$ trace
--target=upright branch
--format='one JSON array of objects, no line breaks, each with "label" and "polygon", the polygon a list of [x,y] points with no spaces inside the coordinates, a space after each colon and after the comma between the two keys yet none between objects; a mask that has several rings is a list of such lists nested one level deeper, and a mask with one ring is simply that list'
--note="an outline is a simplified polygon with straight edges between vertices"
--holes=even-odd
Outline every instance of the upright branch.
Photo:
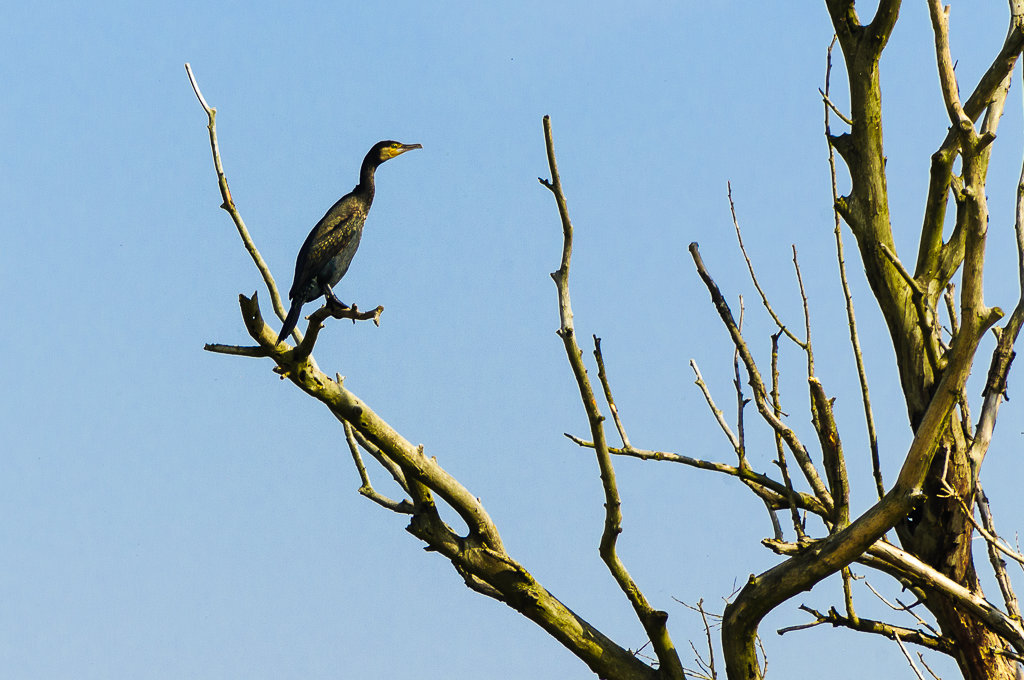
[{"label": "upright branch", "polygon": [[[877,437],[862,350],[860,345],[852,296],[846,272],[840,212],[836,208],[834,215],[837,262],[845,303],[850,339],[856,365],[871,454],[872,469],[878,499],[884,497],[885,489],[881,468]],[[837,38],[834,36],[827,50],[824,98],[824,122],[826,141],[831,139],[830,111],[836,110],[829,100],[831,88],[832,54]],[[839,198],[834,148],[830,142],[828,146],[828,161],[830,173],[833,206],[837,206]],[[848,125],[853,123],[849,120],[836,112]]]},{"label": "upright branch", "polygon": [[573,230],[556,162],[550,119],[545,115],[543,122],[546,150],[551,180],[538,179],[554,196],[562,224],[563,246],[559,269],[551,274],[557,289],[560,320],[558,334],[561,338],[582,399],[589,423],[605,496],[605,522],[600,544],[600,553],[610,572],[632,605],[652,644],[659,661],[659,670],[666,678],[683,679],[685,675],[677,652],[667,630],[667,613],[653,608],[627,571],[616,550],[616,542],[621,530],[621,504],[610,454],[603,427],[604,418],[601,414],[582,357],[582,351],[576,341],[569,291],[569,269],[571,262]]},{"label": "upright branch", "polygon": [[208,118],[208,128],[213,159],[219,187],[223,201],[221,208],[228,212],[246,249],[266,283],[275,312],[283,320],[287,313],[282,301],[272,273],[256,246],[232,198],[222,163],[217,137],[215,119],[217,110],[208,104],[201,92],[199,86],[189,63],[185,63],[185,68],[193,90]]}]

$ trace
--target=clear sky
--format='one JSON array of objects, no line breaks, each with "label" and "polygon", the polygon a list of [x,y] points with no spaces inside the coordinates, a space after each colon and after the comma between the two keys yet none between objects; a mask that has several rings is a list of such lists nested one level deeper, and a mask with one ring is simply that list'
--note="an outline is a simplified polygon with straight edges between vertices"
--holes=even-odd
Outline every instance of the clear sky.
[{"label": "clear sky", "polygon": [[[316,347],[318,361],[484,500],[512,554],[568,606],[625,646],[639,648],[646,639],[596,553],[604,515],[596,463],[561,433],[587,434],[585,417],[558,337],[554,285],[561,235],[553,199],[535,178],[547,176],[540,120],[551,114],[561,172],[577,234],[572,286],[578,333],[600,335],[620,410],[634,445],[729,462],[732,454],[692,381],[688,360],[695,358],[720,405],[731,404],[731,349],[685,249],[694,240],[729,299],[745,296],[751,343],[767,362],[770,331],[735,245],[726,196],[728,180],[761,279],[788,324],[802,325],[789,248],[795,243],[810,296],[820,375],[836,402],[858,508],[871,502],[872,485],[836,270],[820,97],[830,28],[822,3],[683,2],[445,3],[11,3],[0,23],[0,202],[4,206],[0,280],[5,300],[0,471],[0,667],[9,678],[445,678],[449,680],[591,677],[581,662],[512,610],[468,591],[454,570],[403,530],[405,520],[362,499],[341,430],[326,410],[271,373],[272,362],[206,354],[204,342],[247,343],[236,299],[263,286],[220,204],[203,115],[182,68],[189,61],[217,117],[224,162],[235,201],[282,288],[289,287],[295,254],[310,227],[356,180],[359,160],[374,141],[390,138],[424,145],[379,170],[377,197],[358,256],[337,294],[365,308],[385,305],[381,327],[331,322]],[[772,531],[760,503],[732,480],[677,466],[617,460],[625,521],[621,557],[656,606],[667,610],[678,647],[703,646],[699,619],[672,598],[718,610],[734,588],[779,559],[758,544]],[[886,145],[897,243],[912,262],[930,155],[946,132],[924,3],[908,2],[885,57]],[[854,649],[867,660],[853,669],[829,667],[830,677],[912,677],[893,643],[824,628],[778,637],[774,629],[806,621],[801,602],[824,608],[842,601],[838,583],[830,581],[781,607],[762,627],[771,673],[789,678],[820,678],[818,666]],[[992,252],[986,302],[1012,308],[1016,298],[1010,211],[1021,157],[1020,87],[1016,81],[994,154],[990,185]],[[891,480],[909,438],[889,346],[846,236],[887,474]],[[951,22],[961,88],[970,89],[1005,34],[1005,2],[954,3]],[[984,478],[1005,533],[1024,522],[1014,466],[1024,421],[1016,398],[1005,407]],[[790,422],[810,441],[800,357],[789,348],[783,355]],[[751,424],[751,462],[773,472],[771,439]],[[856,592],[861,611],[910,624],[878,608],[862,581]],[[890,597],[902,596],[887,578],[867,579]]]}]

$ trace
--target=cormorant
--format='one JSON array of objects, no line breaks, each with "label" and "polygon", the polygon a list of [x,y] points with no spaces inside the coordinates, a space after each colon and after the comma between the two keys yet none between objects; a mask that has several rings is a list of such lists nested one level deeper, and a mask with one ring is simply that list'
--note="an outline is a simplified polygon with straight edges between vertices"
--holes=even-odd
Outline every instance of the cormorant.
[{"label": "cormorant", "polygon": [[374,197],[374,172],[380,164],[409,150],[422,148],[420,144],[404,144],[391,140],[376,143],[365,156],[361,165],[359,182],[352,191],[337,201],[312,229],[298,253],[293,282],[289,295],[291,306],[277,341],[281,343],[293,330],[299,319],[303,304],[324,296],[327,301],[342,307],[347,307],[334,294],[332,289],[345,274],[358,247],[363,227]]}]

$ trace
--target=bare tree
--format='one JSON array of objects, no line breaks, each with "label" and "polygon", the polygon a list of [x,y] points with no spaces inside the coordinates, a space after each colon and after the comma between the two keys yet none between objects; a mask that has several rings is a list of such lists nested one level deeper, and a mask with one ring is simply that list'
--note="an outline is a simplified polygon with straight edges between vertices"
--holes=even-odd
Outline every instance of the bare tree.
[{"label": "bare tree", "polygon": [[[272,359],[276,371],[329,409],[344,429],[362,484],[359,492],[388,511],[409,515],[408,531],[451,562],[471,590],[503,602],[543,628],[604,679],[680,679],[687,675],[666,624],[668,615],[649,602],[616,549],[622,516],[613,460],[616,455],[681,464],[736,477],[765,504],[775,533],[763,543],[783,558],[774,568],[750,577],[726,607],[721,620],[721,646],[729,679],[759,678],[765,673],[758,640],[759,623],[774,608],[836,573],[843,579],[843,604],[824,612],[802,605],[812,622],[783,629],[782,634],[823,623],[887,637],[899,645],[920,677],[906,644],[954,657],[965,679],[1015,678],[1024,655],[1024,626],[1006,568],[1006,558],[1024,565],[1024,558],[999,537],[978,476],[993,434],[1024,312],[1024,171],[1017,190],[1016,237],[1022,294],[1009,315],[985,302],[982,285],[988,224],[986,185],[989,160],[1016,61],[1024,45],[1024,0],[1009,0],[1008,34],[992,51],[991,65],[962,101],[948,41],[949,9],[928,0],[940,86],[951,126],[933,154],[915,265],[896,251],[887,190],[879,62],[899,15],[899,0],[881,0],[871,20],[863,23],[852,0],[825,0],[836,35],[829,49],[823,98],[828,156],[832,174],[837,262],[845,296],[851,343],[856,357],[877,502],[859,513],[851,507],[846,461],[829,394],[815,370],[810,317],[804,295],[805,328],[798,334],[781,322],[760,286],[733,213],[740,247],[765,308],[777,326],[770,367],[758,366],[730,305],[692,243],[689,252],[735,349],[736,423],[718,407],[696,364],[691,362],[697,385],[737,456],[734,464],[633,447],[616,408],[598,337],[592,343],[598,383],[592,383],[574,325],[569,289],[573,228],[558,171],[550,121],[543,118],[549,177],[539,181],[553,196],[564,235],[560,264],[554,273],[561,338],[589,424],[589,436],[570,438],[594,453],[603,485],[605,520],[599,553],[649,638],[651,657],[644,658],[615,642],[570,610],[505,549],[499,531],[478,498],[335,378],[322,373],[311,352],[328,316],[379,321],[382,311],[317,309],[296,346],[276,343],[277,333],[263,320],[256,294],[238,300],[253,346],[206,345],[211,352]],[[896,479],[888,484],[882,477],[873,417],[845,265],[842,224],[853,234],[868,283],[889,331],[913,438]],[[917,603],[892,607],[913,617],[908,626],[862,618],[854,611],[853,565],[873,570],[913,593]],[[804,442],[791,426],[780,401],[778,347],[792,342],[806,358],[807,402],[817,442]],[[275,284],[231,198],[217,146],[215,116],[186,65],[194,90],[208,116],[211,146],[223,202],[266,282],[276,316],[286,313]],[[774,435],[776,472],[756,471],[747,460],[744,411],[751,400],[758,419]],[[980,342],[991,329],[996,339],[983,392],[973,410],[965,381],[979,360]],[[971,547],[975,534],[984,539],[1002,601],[991,602],[982,591]],[[850,111],[843,113],[831,100],[832,48],[838,43],[845,65]],[[395,481],[403,497],[391,499],[374,488],[366,467],[367,456]],[[442,520],[437,503],[449,505],[469,528],[462,536]],[[849,172],[849,187],[841,190],[836,175],[837,155]],[[713,649],[696,676],[716,677]],[[619,445],[609,443],[605,408],[612,418]],[[795,248],[793,262],[803,291]]]}]

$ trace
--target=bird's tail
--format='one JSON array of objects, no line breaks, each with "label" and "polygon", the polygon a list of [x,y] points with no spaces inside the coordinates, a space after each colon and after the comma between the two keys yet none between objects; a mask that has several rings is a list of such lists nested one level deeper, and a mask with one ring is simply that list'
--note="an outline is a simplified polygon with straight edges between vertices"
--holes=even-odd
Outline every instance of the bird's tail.
[{"label": "bird's tail", "polygon": [[276,342],[279,344],[293,331],[299,319],[301,313],[302,303],[300,299],[293,300],[281,331]]}]

